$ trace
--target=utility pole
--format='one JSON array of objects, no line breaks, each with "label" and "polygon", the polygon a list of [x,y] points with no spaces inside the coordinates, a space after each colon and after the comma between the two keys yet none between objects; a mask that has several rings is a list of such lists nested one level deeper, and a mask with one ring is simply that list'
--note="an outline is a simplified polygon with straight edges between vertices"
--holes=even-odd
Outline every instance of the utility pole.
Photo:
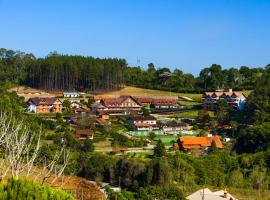
[{"label": "utility pole", "polygon": [[203,191],[202,200],[206,199],[204,197],[204,188],[203,186]]}]

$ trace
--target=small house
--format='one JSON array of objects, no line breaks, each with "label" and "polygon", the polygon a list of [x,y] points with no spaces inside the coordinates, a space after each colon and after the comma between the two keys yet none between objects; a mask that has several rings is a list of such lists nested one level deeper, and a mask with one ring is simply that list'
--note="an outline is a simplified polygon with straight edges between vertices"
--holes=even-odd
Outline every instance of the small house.
[{"label": "small house", "polygon": [[183,136],[178,139],[179,150],[185,151],[200,150],[207,150],[212,144],[212,142],[215,142],[216,146],[218,149],[222,149],[223,147],[223,145],[221,141],[219,136],[205,137],[197,137],[187,136]]},{"label": "small house", "polygon": [[48,113],[53,112],[57,113],[58,112],[62,112],[62,102],[58,99],[50,97],[43,98],[37,97],[33,98],[30,98],[27,102],[27,112],[42,113]]},{"label": "small house", "polygon": [[75,98],[80,96],[80,94],[76,92],[64,92],[63,94],[64,98]]}]

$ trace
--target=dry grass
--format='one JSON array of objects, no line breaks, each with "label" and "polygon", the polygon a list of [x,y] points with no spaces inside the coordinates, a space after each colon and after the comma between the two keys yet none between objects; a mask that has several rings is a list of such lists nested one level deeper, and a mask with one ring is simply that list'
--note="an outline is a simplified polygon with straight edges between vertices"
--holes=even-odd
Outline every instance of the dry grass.
[{"label": "dry grass", "polygon": [[[106,200],[105,196],[100,190],[96,183],[80,177],[74,176],[67,176],[63,175],[59,177],[54,181],[55,177],[55,175],[50,173],[50,177],[44,182],[54,188],[60,188],[64,190],[72,193],[75,198],[75,199],[94,200]],[[40,184],[42,183],[43,178],[42,174],[44,174],[43,168],[38,167],[34,166],[31,171],[30,175],[26,178],[32,180]],[[10,176],[11,176],[11,172],[8,172],[6,176],[3,179],[3,181],[7,181]],[[26,173],[22,172],[19,177],[21,178],[26,177]],[[4,170],[8,166],[5,166],[5,164],[2,166]]]},{"label": "dry grass", "polygon": [[127,86],[117,91],[106,92],[102,93],[102,94],[110,96],[117,96],[126,95],[141,96],[145,96],[149,97],[157,96],[172,97],[185,96],[194,99],[201,97],[201,94],[182,93],[178,93],[167,91],[156,90],[139,88],[130,86]]},{"label": "dry grass", "polygon": [[[122,88],[122,89],[114,91],[105,92],[101,93],[101,95],[112,96],[119,96],[124,95],[139,96],[152,97],[156,96],[167,97],[176,97],[181,96],[188,97],[192,99],[197,102],[200,102],[201,98],[201,94],[195,93],[196,94],[190,93],[178,93],[174,92],[157,90],[147,89],[129,86],[126,86]],[[50,97],[61,96],[62,94],[63,93],[58,91],[54,92],[47,92],[43,90],[36,89],[29,87],[19,86],[11,89],[8,91],[13,91],[17,93],[19,96],[23,96],[26,100],[33,97]],[[247,96],[253,91],[251,90],[246,90],[242,92]],[[184,101],[181,103],[187,102],[187,105],[189,103],[193,103],[188,101]],[[88,95],[94,95],[90,93],[89,93]]]},{"label": "dry grass", "polygon": [[229,192],[239,199],[240,200],[270,200],[270,190],[262,191],[257,190],[253,189],[249,189],[233,188],[229,188]]}]

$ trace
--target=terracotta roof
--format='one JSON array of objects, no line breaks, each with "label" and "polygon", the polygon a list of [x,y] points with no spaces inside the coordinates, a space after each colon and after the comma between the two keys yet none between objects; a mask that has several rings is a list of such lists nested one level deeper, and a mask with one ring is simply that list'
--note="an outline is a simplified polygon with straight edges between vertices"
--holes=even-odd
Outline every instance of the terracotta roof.
[{"label": "terracotta roof", "polygon": [[96,100],[107,99],[109,98],[109,96],[103,95],[96,95],[93,97],[95,101]]},{"label": "terracotta roof", "polygon": [[180,137],[180,142],[184,148],[195,148],[206,147],[210,147],[213,140],[214,141],[215,141],[217,148],[223,148],[222,141],[221,143],[220,138],[219,136],[207,137],[200,137],[184,136],[185,137]]},{"label": "terracotta roof", "polygon": [[53,98],[46,98],[34,97],[36,98],[31,98],[27,101],[30,102],[31,102],[36,105],[51,105],[56,103],[56,101],[59,101],[62,105],[62,102],[61,101],[57,99],[52,97]]}]

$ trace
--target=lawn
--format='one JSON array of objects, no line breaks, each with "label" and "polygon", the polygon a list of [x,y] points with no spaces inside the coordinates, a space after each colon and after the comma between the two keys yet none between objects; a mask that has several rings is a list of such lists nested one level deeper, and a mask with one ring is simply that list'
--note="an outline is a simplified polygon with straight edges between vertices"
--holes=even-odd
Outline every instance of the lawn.
[{"label": "lawn", "polygon": [[159,140],[159,139],[165,144],[171,144],[171,141],[177,142],[176,141],[178,137],[176,136],[160,136],[162,137],[158,137],[154,140]]},{"label": "lawn", "polygon": [[[198,116],[198,110],[189,110],[191,111],[186,111],[177,113],[173,116],[175,117],[183,117],[194,118]],[[208,112],[210,116],[210,117],[214,117],[214,112],[210,111],[208,111]]]}]

